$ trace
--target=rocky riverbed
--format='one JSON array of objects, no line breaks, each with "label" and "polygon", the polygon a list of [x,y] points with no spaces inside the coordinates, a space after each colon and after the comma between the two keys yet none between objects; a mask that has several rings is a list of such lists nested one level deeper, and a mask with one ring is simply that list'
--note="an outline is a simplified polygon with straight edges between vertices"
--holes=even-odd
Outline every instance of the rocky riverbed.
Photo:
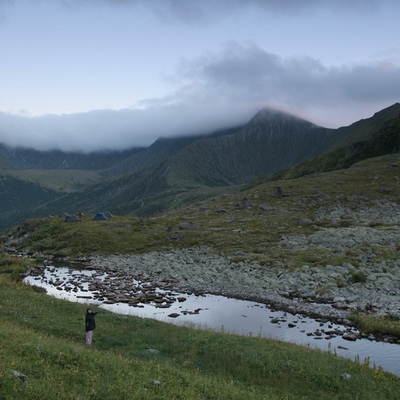
[{"label": "rocky riverbed", "polygon": [[400,261],[373,263],[356,268],[349,263],[339,266],[311,267],[306,265],[293,271],[281,268],[270,268],[249,262],[232,263],[229,258],[218,255],[206,248],[193,248],[176,251],[124,256],[94,257],[88,262],[91,267],[97,269],[116,269],[131,274],[144,274],[149,281],[173,280],[175,289],[184,292],[209,293],[250,300],[260,301],[291,312],[336,319],[345,319],[352,311],[361,311],[376,315],[395,315],[400,313]]}]

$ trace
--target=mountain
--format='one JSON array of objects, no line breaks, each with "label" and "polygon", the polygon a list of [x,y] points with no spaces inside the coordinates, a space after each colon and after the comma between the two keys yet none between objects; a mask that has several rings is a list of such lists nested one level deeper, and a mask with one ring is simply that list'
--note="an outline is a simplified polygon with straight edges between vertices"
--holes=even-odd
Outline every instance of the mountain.
[{"label": "mountain", "polygon": [[39,152],[32,149],[12,149],[0,145],[0,172],[3,212],[0,222],[0,230],[29,217],[80,211],[87,213],[108,210],[115,213],[147,216],[166,211],[210,197],[237,191],[250,182],[289,168],[299,163],[310,162],[318,156],[328,154],[333,149],[338,150],[343,143],[354,143],[360,137],[369,139],[389,120],[399,115],[400,107],[398,103],[365,120],[361,120],[347,127],[331,129],[321,127],[289,114],[270,109],[262,109],[249,121],[241,126],[208,134],[175,138],[160,138],[147,148],[126,150],[121,152],[65,153],[59,151]]},{"label": "mountain", "polygon": [[60,196],[60,193],[54,190],[48,189],[40,185],[11,177],[11,176],[0,176],[0,202],[2,209],[0,216],[0,228],[2,228],[14,225],[17,221],[21,221],[31,216],[35,208],[40,206],[44,203]]},{"label": "mountain", "polygon": [[150,146],[142,151],[133,154],[117,164],[102,171],[102,175],[107,176],[120,176],[128,173],[132,173],[138,170],[142,170],[147,167],[160,164],[175,154],[182,149],[192,144],[193,142],[209,138],[232,134],[236,132],[239,128],[233,127],[233,128],[217,131],[210,134],[203,134],[192,136],[173,138],[160,138],[157,140]]},{"label": "mountain", "polygon": [[[136,154],[110,169],[114,171],[123,165],[122,171],[126,171],[130,164],[130,172],[91,186],[78,193],[72,193],[47,204],[42,209],[42,213],[55,213],[61,209],[85,210],[87,212],[94,212],[99,209],[110,209],[111,203],[113,212],[146,215],[167,211],[178,206],[226,192],[238,191],[242,185],[258,177],[266,175],[318,154],[327,149],[325,144],[334,133],[334,130],[319,127],[305,120],[274,110],[264,109],[259,112],[246,124],[239,128],[218,132],[208,136],[160,140],[153,144],[149,149]],[[138,160],[142,161],[141,168]]]},{"label": "mountain", "polygon": [[332,143],[332,148],[337,148],[347,146],[352,143],[369,139],[373,134],[381,128],[386,121],[397,117],[400,113],[400,103],[395,103],[393,105],[375,113],[372,117],[355,122],[349,126],[340,128],[336,131],[334,143]]},{"label": "mountain", "polygon": [[193,180],[207,186],[228,186],[242,184],[261,176],[269,174],[287,167],[302,160],[310,158],[327,150],[326,143],[334,134],[334,130],[319,127],[309,122],[288,114],[269,109],[262,109],[247,124],[233,134],[196,141],[169,159],[170,168],[177,175],[184,175],[186,180]]},{"label": "mountain", "polygon": [[[38,151],[30,148],[18,147],[15,148],[0,144],[0,161],[6,164],[9,168],[24,169],[70,169],[93,170],[98,170],[111,167],[116,164],[123,162],[123,160],[130,157],[134,154],[141,152],[144,148],[135,148],[122,151],[100,151],[89,153],[64,152],[59,150]],[[0,169],[6,167],[0,164]]]},{"label": "mountain", "polygon": [[295,165],[290,168],[277,172],[271,176],[252,183],[254,184],[269,180],[291,179],[296,178],[313,173],[319,173],[348,168],[352,165],[358,162],[366,159],[400,152],[400,113],[398,116],[385,122],[381,128],[377,131],[368,139],[355,142],[314,158]]}]

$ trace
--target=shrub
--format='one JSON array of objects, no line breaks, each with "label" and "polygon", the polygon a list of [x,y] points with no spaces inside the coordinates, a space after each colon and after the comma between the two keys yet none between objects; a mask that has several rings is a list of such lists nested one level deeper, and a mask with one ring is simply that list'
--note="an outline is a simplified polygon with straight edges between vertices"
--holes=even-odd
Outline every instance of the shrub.
[{"label": "shrub", "polygon": [[351,279],[352,283],[365,283],[367,280],[367,276],[364,272],[360,271],[356,271],[351,274]]}]

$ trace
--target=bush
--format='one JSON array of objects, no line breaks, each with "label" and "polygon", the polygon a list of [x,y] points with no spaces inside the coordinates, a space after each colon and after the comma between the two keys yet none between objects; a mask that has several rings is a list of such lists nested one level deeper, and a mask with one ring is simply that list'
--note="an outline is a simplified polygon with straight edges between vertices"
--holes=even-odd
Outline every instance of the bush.
[{"label": "bush", "polygon": [[364,272],[360,271],[357,271],[352,273],[351,278],[352,283],[365,283],[367,280],[367,276]]}]

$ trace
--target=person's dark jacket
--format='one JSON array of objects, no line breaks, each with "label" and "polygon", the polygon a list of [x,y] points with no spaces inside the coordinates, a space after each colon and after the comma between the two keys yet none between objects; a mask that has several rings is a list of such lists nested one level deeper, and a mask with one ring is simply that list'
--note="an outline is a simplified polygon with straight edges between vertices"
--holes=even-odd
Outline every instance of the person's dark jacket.
[{"label": "person's dark jacket", "polygon": [[94,330],[96,327],[95,318],[94,318],[97,313],[93,312],[91,313],[86,313],[85,325],[86,331],[86,332]]}]

